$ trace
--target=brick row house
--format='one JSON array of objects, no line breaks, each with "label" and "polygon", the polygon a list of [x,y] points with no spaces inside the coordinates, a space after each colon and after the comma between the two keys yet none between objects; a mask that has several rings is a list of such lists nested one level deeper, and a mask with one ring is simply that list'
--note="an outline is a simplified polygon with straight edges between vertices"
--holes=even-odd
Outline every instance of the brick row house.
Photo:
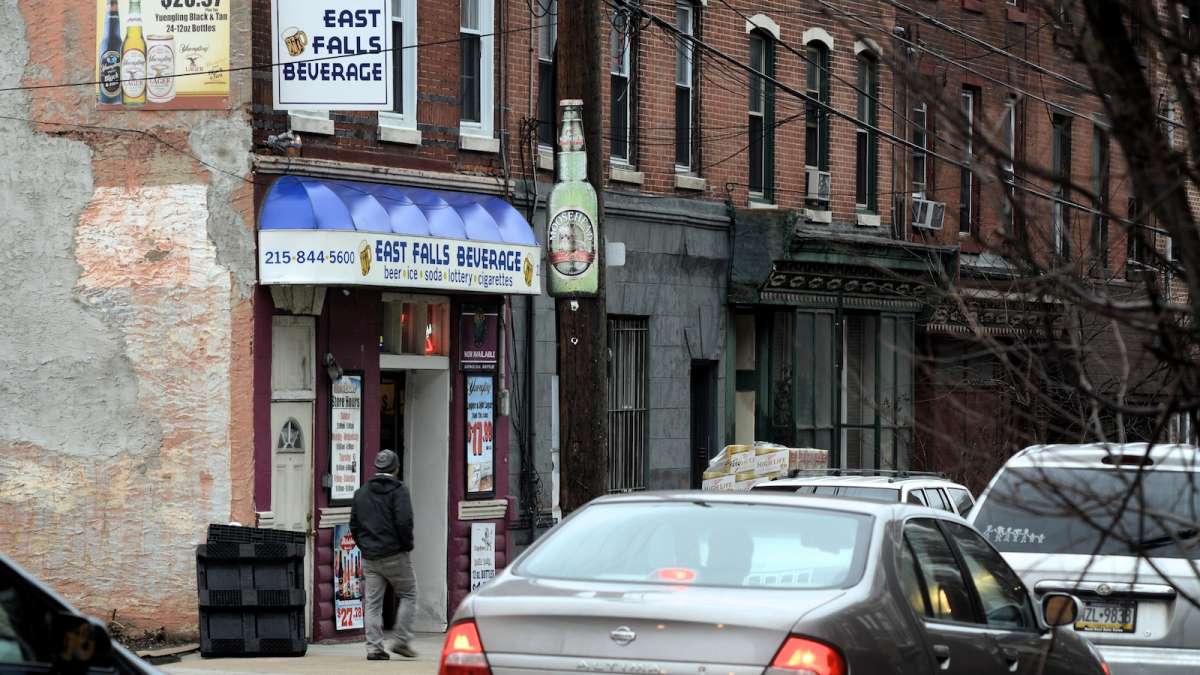
[{"label": "brick row house", "polygon": [[[399,451],[417,511],[418,629],[440,631],[472,583],[471,535],[492,526],[498,568],[553,521],[558,387],[554,305],[541,278],[547,200],[554,181],[556,62],[577,56],[557,41],[555,0],[391,0],[392,111],[372,112],[275,109],[271,1],[254,0],[233,10],[229,99],[218,109],[111,111],[95,106],[95,92],[61,88],[22,93],[0,135],[33,156],[11,163],[29,189],[0,186],[19,226],[35,223],[59,238],[20,251],[46,263],[46,278],[23,280],[6,313],[50,328],[14,342],[13,422],[0,431],[5,456],[45,477],[0,490],[11,527],[0,529],[6,549],[99,615],[127,606],[132,620],[184,630],[194,628],[193,547],[208,522],[235,521],[309,532],[307,633],[319,640],[359,637],[337,627],[335,578],[348,511],[346,475],[366,480],[381,448]],[[995,409],[994,364],[975,354],[969,322],[940,292],[957,281],[990,338],[1021,339],[1048,308],[1000,303],[1013,272],[992,243],[1019,224],[1040,256],[1068,255],[1118,283],[1163,240],[1127,243],[1124,228],[1032,197],[1014,214],[1003,196],[1016,185],[1069,196],[1067,182],[960,169],[959,163],[1001,145],[1059,175],[1106,188],[1113,205],[1128,201],[1121,160],[1087,94],[962,34],[1085,83],[1049,19],[1018,4],[970,0],[644,1],[637,6],[605,0],[603,95],[603,140],[605,238],[615,255],[606,271],[610,387],[608,411],[610,490],[698,487],[707,459],[725,443],[762,441],[826,448],[837,467],[960,469],[959,446],[1002,446],[979,412]],[[370,282],[402,254],[377,243],[389,232],[420,240],[422,258],[500,251],[507,274],[455,289],[433,278]],[[17,4],[40,44],[75,44],[74,26],[103,25],[103,15],[59,1]],[[13,86],[88,81],[91,71],[50,51],[30,50],[23,72],[0,72]],[[360,278],[280,277],[271,261],[312,252],[324,240]],[[52,432],[45,412],[64,404],[79,412],[80,426]],[[79,335],[47,354],[41,335]],[[66,543],[36,533],[83,532]],[[944,25],[915,18],[907,3]]]}]

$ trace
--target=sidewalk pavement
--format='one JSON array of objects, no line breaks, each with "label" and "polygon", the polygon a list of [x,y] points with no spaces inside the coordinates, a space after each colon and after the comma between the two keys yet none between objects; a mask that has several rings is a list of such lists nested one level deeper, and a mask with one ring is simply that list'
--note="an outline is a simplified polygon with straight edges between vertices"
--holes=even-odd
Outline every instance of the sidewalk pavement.
[{"label": "sidewalk pavement", "polygon": [[385,673],[405,675],[435,675],[445,634],[418,634],[410,644],[419,656],[414,659],[408,659],[392,654],[390,661],[367,661],[364,642],[329,644],[310,644],[304,657],[202,658],[197,653],[186,656],[180,662],[159,667],[163,672],[173,675],[214,675],[280,673],[313,674],[340,673]]}]

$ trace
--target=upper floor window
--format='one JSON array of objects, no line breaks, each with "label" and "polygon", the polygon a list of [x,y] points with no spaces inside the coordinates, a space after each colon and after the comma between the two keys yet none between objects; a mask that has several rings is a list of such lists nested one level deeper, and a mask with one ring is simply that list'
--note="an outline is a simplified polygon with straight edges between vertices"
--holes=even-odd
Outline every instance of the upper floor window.
[{"label": "upper floor window", "polygon": [[1071,161],[1072,146],[1071,139],[1071,117],[1057,114],[1052,116],[1052,164],[1051,171],[1055,182],[1051,192],[1055,199],[1052,205],[1053,250],[1056,256],[1066,257],[1070,255],[1069,247],[1070,235],[1070,210],[1066,203],[1070,201]]},{"label": "upper floor window", "polygon": [[694,45],[683,36],[695,36],[695,9],[689,0],[676,3],[676,27],[682,35],[677,38],[675,78],[675,164],[678,169],[691,170],[693,166],[693,144],[696,110],[694,80]]},{"label": "upper floor window", "polygon": [[416,96],[418,51],[415,47],[417,43],[417,0],[391,0],[392,10],[391,42],[394,79],[393,88],[393,107],[391,111],[380,114],[380,123],[389,123],[412,128],[416,128]]},{"label": "upper floor window", "polygon": [[1017,137],[1018,100],[1015,95],[1011,95],[1005,100],[1004,116],[1001,122],[1001,130],[1004,155],[1001,168],[1002,178],[1006,185],[1007,195],[1006,207],[1009,215],[1009,225],[1016,224],[1016,188],[1015,165],[1017,154]]},{"label": "upper floor window", "polygon": [[932,159],[929,154],[933,135],[932,122],[927,103],[922,101],[913,106],[911,116],[911,140],[912,144],[911,171],[911,191],[914,197],[924,199],[933,192],[933,170]]},{"label": "upper floor window", "polygon": [[1092,189],[1095,196],[1093,204],[1097,213],[1093,215],[1091,243],[1094,265],[1097,271],[1107,271],[1109,266],[1108,253],[1109,242],[1108,219],[1105,215],[1109,207],[1110,179],[1111,175],[1109,141],[1107,130],[1099,125],[1094,125],[1092,143]]},{"label": "upper floor window", "polygon": [[460,0],[460,110],[461,132],[471,135],[493,136],[493,32],[493,0]]},{"label": "upper floor window", "polygon": [[555,143],[555,132],[557,119],[556,100],[556,79],[555,56],[557,37],[557,0],[533,0],[536,12],[535,19],[538,23],[538,140],[540,145],[553,147]]},{"label": "upper floor window", "polygon": [[629,163],[631,155],[631,109],[632,88],[631,83],[631,44],[629,26],[629,18],[626,13],[618,11],[613,18],[610,35],[610,153],[613,160]]},{"label": "upper floor window", "polygon": [[774,78],[774,43],[770,35],[759,29],[749,34],[749,64],[753,70],[763,75],[750,75],[748,110],[749,158],[749,190],[751,195],[769,200],[773,198],[774,132],[774,105],[773,86],[766,78]]},{"label": "upper floor window", "polygon": [[874,213],[878,212],[878,135],[876,131],[878,120],[877,106],[878,98],[878,68],[876,60],[865,51],[858,60],[858,76],[857,80],[858,96],[857,118],[861,125],[856,129],[856,206],[859,211]]},{"label": "upper floor window", "polygon": [[[824,171],[829,171],[830,122],[828,109],[811,100],[807,100],[805,108],[806,138],[805,149],[805,165]],[[826,105],[830,103],[830,50],[823,42],[813,41],[807,45],[807,65],[806,92],[809,97]]]},{"label": "upper floor window", "polygon": [[964,87],[961,94],[961,109],[963,117],[963,166],[960,170],[960,208],[959,231],[961,235],[969,235],[975,232],[979,221],[979,182],[971,167],[974,160],[974,147],[975,125],[979,117],[980,96],[978,90],[972,87]]}]

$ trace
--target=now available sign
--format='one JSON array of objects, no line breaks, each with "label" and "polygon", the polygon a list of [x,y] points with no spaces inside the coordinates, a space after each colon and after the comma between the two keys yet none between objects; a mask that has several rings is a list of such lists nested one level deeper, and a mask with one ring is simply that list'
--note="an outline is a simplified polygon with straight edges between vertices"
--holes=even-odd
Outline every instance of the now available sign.
[{"label": "now available sign", "polygon": [[282,110],[392,110],[392,49],[401,47],[391,44],[391,0],[272,0],[274,108]]}]

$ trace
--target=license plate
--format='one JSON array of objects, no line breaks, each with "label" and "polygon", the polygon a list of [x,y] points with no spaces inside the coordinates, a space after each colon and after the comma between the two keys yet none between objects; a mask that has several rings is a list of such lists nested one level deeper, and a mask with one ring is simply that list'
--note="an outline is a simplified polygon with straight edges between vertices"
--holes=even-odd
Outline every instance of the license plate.
[{"label": "license plate", "polygon": [[1103,601],[1085,601],[1082,615],[1075,624],[1076,630],[1085,631],[1115,633],[1131,633],[1135,631],[1136,615],[1136,602],[1129,600],[1107,600]]}]

